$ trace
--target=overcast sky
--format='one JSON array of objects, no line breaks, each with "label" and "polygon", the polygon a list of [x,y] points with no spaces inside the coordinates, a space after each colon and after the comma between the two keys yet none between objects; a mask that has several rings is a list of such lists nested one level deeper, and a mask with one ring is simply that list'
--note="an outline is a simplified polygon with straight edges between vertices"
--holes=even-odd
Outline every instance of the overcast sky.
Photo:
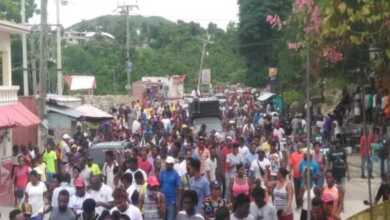
[{"label": "overcast sky", "polygon": [[[141,10],[133,13],[146,16],[160,16],[168,19],[172,21],[183,20],[187,22],[192,21],[199,23],[204,27],[207,27],[208,23],[212,22],[217,24],[220,28],[225,28],[230,21],[238,22],[238,9],[237,0],[138,0],[138,4]],[[135,2],[135,0],[68,0],[68,6],[61,6],[61,22],[66,28],[80,21],[94,18],[102,15],[113,14],[117,13],[116,9],[120,1]],[[55,2],[58,0],[48,0],[49,4],[48,11],[49,19],[49,23],[56,23],[56,13]],[[39,16],[35,16],[29,21],[32,23],[39,23]],[[36,0],[39,8],[40,6],[40,0]]]}]

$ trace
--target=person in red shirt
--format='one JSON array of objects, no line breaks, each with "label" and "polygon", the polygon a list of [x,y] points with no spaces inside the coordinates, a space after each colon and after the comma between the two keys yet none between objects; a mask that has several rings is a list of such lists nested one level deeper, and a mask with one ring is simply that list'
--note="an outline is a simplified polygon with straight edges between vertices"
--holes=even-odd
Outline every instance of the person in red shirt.
[{"label": "person in red shirt", "polygon": [[366,136],[363,131],[360,138],[360,147],[361,165],[361,178],[365,178],[365,171],[367,168],[368,176],[372,177],[372,162],[370,158],[371,152],[371,145],[376,142],[377,142],[378,138],[378,135],[374,134],[372,130],[371,130],[366,139]]},{"label": "person in red shirt", "polygon": [[303,148],[304,144],[303,142],[299,142],[298,145],[298,149],[297,149],[290,155],[289,160],[289,164],[291,168],[294,182],[295,196],[295,197],[297,208],[299,208],[302,206],[302,202],[303,202],[300,195],[300,189],[302,186],[302,178],[301,174],[299,170],[299,166],[302,161],[304,157],[304,153],[300,150]]},{"label": "person in red shirt", "polygon": [[138,159],[138,167],[144,171],[148,176],[152,170],[152,166],[148,159],[148,149],[146,148],[142,148],[144,149],[141,149],[140,157]]},{"label": "person in red shirt", "polygon": [[31,168],[27,165],[25,163],[23,155],[19,155],[17,159],[18,159],[18,165],[14,167],[13,176],[13,178],[15,186],[15,192],[14,190],[15,196],[15,206],[19,205],[23,200],[25,189],[29,179],[29,174],[31,170]]}]

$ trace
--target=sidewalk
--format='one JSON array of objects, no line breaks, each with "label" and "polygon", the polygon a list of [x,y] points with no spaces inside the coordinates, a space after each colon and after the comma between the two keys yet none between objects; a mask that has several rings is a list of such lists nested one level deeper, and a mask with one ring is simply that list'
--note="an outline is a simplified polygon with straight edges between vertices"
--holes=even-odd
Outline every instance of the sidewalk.
[{"label": "sidewalk", "polygon": [[[357,153],[353,153],[353,154],[348,156],[348,162],[350,171],[350,175],[354,177],[360,177],[361,173],[361,159],[359,154]],[[378,161],[373,161],[373,174],[374,178],[376,178],[380,177],[380,162]]]}]

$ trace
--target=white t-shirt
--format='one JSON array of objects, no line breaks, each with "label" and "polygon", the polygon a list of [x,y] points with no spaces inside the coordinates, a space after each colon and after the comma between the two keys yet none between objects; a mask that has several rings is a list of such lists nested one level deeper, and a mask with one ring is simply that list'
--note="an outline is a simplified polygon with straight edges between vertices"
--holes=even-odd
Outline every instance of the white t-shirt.
[{"label": "white t-shirt", "polygon": [[28,196],[28,203],[31,205],[32,209],[32,213],[31,217],[34,217],[38,215],[36,214],[43,213],[44,209],[44,194],[47,190],[46,185],[42,182],[41,181],[35,186],[29,182],[26,187],[26,189],[25,191]]},{"label": "white t-shirt", "polygon": [[134,120],[132,126],[132,132],[133,134],[139,132],[141,128],[141,124],[138,120]]},{"label": "white t-shirt", "polygon": [[183,161],[179,163],[175,163],[174,168],[181,178],[183,176],[187,173],[186,164],[187,164],[186,160],[183,160]]},{"label": "white t-shirt", "polygon": [[169,130],[171,126],[171,120],[168,118],[163,118],[161,121],[163,125],[165,130]]},{"label": "white t-shirt", "polygon": [[216,171],[217,165],[217,161],[216,157],[213,161],[211,158],[209,158],[206,160],[206,164],[205,168],[206,172],[209,172],[210,174],[210,180],[208,181],[216,181]]},{"label": "white t-shirt", "polygon": [[250,215],[254,217],[254,219],[274,220],[278,220],[277,213],[276,209],[270,204],[268,203],[261,208],[258,208],[256,204],[253,202],[251,202],[250,207]]},{"label": "white t-shirt", "polygon": [[285,133],[285,132],[283,128],[278,128],[280,129],[275,128],[273,132],[273,136],[276,136],[280,142],[280,139],[281,141],[283,137]]},{"label": "white t-shirt", "polygon": [[82,213],[82,207],[83,203],[85,200],[90,198],[90,195],[88,193],[84,193],[86,194],[82,197],[80,197],[76,195],[71,196],[70,199],[69,204],[69,208],[73,209],[76,213],[78,215]]},{"label": "white t-shirt", "polygon": [[268,166],[269,166],[270,168],[271,164],[268,158],[264,158],[262,161],[258,160],[256,160],[252,161],[250,168],[250,171],[255,175],[253,176],[257,179],[262,179],[262,178],[259,166],[265,172]]},{"label": "white t-shirt", "polygon": [[107,162],[105,162],[102,171],[103,174],[106,178],[106,184],[113,188],[115,187],[114,180],[115,175],[114,174],[114,170],[118,165],[118,164],[115,160],[111,166],[109,166]]},{"label": "white t-shirt", "polygon": [[[137,190],[137,186],[133,184],[129,186],[126,191],[127,191],[128,197],[128,201],[131,202],[132,202],[132,199],[131,199],[133,195],[133,193]],[[133,181],[134,183],[134,180]]]},{"label": "white t-shirt", "polygon": [[142,214],[139,208],[131,204],[129,204],[128,209],[123,212],[122,212],[116,207],[112,208],[110,212],[111,214],[116,211],[117,211],[121,214],[126,215],[132,220],[143,220]]},{"label": "white t-shirt", "polygon": [[130,173],[132,175],[133,179],[132,185],[136,185],[135,177],[135,173],[139,171],[141,172],[144,178],[145,183],[147,180],[147,175],[144,170],[143,170],[139,168],[137,170],[133,171],[131,169],[127,169],[125,173]]},{"label": "white t-shirt", "polygon": [[65,189],[66,190],[69,192],[70,197],[73,197],[71,196],[75,195],[75,188],[69,184],[65,183],[60,183],[62,184],[58,187],[54,189],[52,197],[51,206],[54,207],[58,207],[58,197],[60,192]]},{"label": "white t-shirt", "polygon": [[229,173],[230,177],[231,177],[236,173],[236,169],[235,166],[241,163],[244,163],[244,160],[241,154],[239,153],[236,155],[232,153],[231,153],[227,155],[226,161],[229,165],[230,166],[234,166],[230,168]]},{"label": "white t-shirt", "polygon": [[[113,191],[112,188],[105,184],[102,184],[102,185],[99,191],[91,190],[93,189],[88,190],[88,194],[89,194],[91,199],[94,199],[96,203],[100,202],[104,203],[108,203],[113,201],[114,200],[112,196]],[[96,207],[96,212],[99,216],[104,210],[104,207]]]},{"label": "white t-shirt", "polygon": [[[303,196],[303,204],[302,209],[304,210],[308,210],[308,196],[309,198],[308,192],[309,191],[305,190]],[[311,187],[310,198],[310,202],[315,196],[314,189],[312,188]]]}]

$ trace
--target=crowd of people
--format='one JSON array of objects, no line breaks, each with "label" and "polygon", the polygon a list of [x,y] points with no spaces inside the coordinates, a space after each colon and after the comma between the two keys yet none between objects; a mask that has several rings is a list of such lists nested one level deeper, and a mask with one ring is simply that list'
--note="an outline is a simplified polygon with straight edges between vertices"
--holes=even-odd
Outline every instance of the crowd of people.
[{"label": "crowd of people", "polygon": [[[349,176],[347,155],[341,142],[336,138],[328,139],[323,127],[317,127],[311,140],[305,139],[307,126],[303,118],[298,115],[288,122],[270,108],[258,103],[250,93],[228,95],[226,103],[221,106],[221,116],[223,124],[223,131],[209,130],[206,124],[196,131],[192,125],[187,108],[178,103],[164,104],[156,104],[146,111],[137,101],[128,106],[123,105],[112,111],[114,119],[101,125],[93,135],[80,126],[72,137],[65,133],[58,142],[49,137],[43,152],[32,146],[14,148],[15,162],[12,175],[14,181],[15,203],[16,209],[10,213],[10,219],[23,219],[42,220],[46,214],[52,220],[72,220],[76,219],[91,220],[126,220],[176,220],[289,220],[294,218],[294,210],[301,212],[301,219],[305,219],[309,214],[313,220],[338,220],[342,211],[345,191],[344,185]],[[98,164],[88,153],[88,148],[95,142],[125,140],[131,143],[132,147],[121,152],[105,151],[105,164]],[[323,149],[324,145],[331,146],[330,152],[324,153]],[[308,151],[308,142],[314,150]],[[387,190],[383,193],[388,196]]]}]

